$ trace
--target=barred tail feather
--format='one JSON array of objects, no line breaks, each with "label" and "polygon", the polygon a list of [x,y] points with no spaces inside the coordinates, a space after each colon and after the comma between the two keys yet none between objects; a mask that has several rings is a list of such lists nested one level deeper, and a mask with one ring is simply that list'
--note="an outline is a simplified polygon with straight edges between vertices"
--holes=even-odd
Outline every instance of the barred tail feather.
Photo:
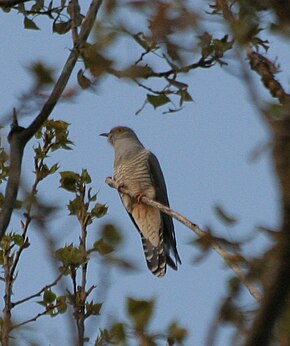
[{"label": "barred tail feather", "polygon": [[166,254],[164,248],[163,239],[158,246],[159,247],[154,247],[150,242],[142,236],[142,242],[148,269],[155,275],[158,277],[162,277],[165,275],[166,271]]}]

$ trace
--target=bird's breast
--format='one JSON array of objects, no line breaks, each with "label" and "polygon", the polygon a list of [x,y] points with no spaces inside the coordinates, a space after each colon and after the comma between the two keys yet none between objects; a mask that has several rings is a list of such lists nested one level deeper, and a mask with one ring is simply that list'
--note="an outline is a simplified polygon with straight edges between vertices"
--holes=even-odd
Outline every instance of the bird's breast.
[{"label": "bird's breast", "polygon": [[155,190],[151,180],[150,169],[148,162],[149,153],[145,150],[132,157],[121,160],[117,163],[115,163],[114,172],[114,178],[118,184],[123,184],[127,188],[134,194],[139,194],[141,193],[145,195],[150,199],[154,199],[155,195]]}]

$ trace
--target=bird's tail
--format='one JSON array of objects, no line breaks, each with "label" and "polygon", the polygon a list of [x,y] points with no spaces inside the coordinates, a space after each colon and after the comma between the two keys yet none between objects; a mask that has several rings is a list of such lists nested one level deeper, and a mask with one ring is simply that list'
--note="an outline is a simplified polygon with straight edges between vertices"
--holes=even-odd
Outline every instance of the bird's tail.
[{"label": "bird's tail", "polygon": [[142,236],[142,243],[146,260],[148,269],[155,275],[158,277],[162,277],[165,275],[166,271],[166,266],[167,258],[164,247],[163,239],[160,239],[160,243],[159,243],[158,247],[154,247],[150,242],[150,241],[146,239]]}]

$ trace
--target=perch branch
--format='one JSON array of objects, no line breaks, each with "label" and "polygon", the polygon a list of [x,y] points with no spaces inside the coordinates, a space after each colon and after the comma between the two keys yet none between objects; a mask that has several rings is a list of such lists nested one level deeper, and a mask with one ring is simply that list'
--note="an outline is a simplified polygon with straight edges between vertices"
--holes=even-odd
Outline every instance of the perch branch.
[{"label": "perch branch", "polygon": [[[252,296],[258,301],[261,299],[261,295],[253,285],[248,281],[240,267],[232,261],[232,256],[223,249],[220,245],[213,241],[212,242],[212,247],[225,261],[230,268],[231,268],[241,281],[247,288]],[[142,196],[140,200],[143,203],[158,209],[162,212],[174,218],[183,224],[190,229],[200,237],[208,235],[205,231],[201,230],[198,226],[185,217],[168,207],[158,202],[152,200],[144,196]],[[117,189],[121,192],[128,195],[132,198],[136,196],[127,189],[118,185],[111,177],[106,178],[106,183],[111,187]]]}]

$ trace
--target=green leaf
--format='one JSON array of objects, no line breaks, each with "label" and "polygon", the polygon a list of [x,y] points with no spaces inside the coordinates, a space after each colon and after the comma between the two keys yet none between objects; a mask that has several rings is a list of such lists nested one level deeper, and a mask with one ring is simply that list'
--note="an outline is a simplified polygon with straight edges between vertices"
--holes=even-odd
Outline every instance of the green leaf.
[{"label": "green leaf", "polygon": [[155,304],[154,300],[149,301],[141,300],[136,300],[132,298],[129,297],[127,300],[127,310],[129,315],[133,321],[136,327],[137,328],[143,330],[145,329],[149,322],[152,317],[154,309],[154,304]]},{"label": "green leaf", "polygon": [[30,19],[28,17],[24,17],[24,28],[27,29],[36,30],[40,30],[38,26]]},{"label": "green leaf", "polygon": [[83,202],[80,196],[77,196],[75,199],[71,200],[67,206],[70,213],[70,215],[76,215],[76,217],[80,213]]},{"label": "green leaf", "polygon": [[67,309],[66,296],[60,296],[56,298],[56,307],[58,311],[58,313],[62,314],[66,312]]},{"label": "green leaf", "polygon": [[24,240],[23,236],[19,235],[20,234],[15,234],[13,237],[14,243],[18,246],[22,246],[24,242]]},{"label": "green leaf", "polygon": [[105,205],[100,203],[96,203],[96,204],[91,211],[91,214],[93,217],[100,218],[106,215],[108,210],[108,207]]},{"label": "green leaf", "polygon": [[156,108],[164,105],[170,102],[170,100],[166,95],[162,94],[156,96],[156,95],[147,94],[147,99],[150,104],[156,109]]},{"label": "green leaf", "polygon": [[111,328],[112,335],[114,335],[114,339],[119,342],[122,342],[122,344],[127,341],[126,330],[126,325],[122,323],[115,323]]},{"label": "green leaf", "polygon": [[54,302],[56,298],[56,296],[50,289],[46,289],[48,290],[45,290],[43,295],[43,299],[45,303],[50,304]]},{"label": "green leaf", "polygon": [[175,345],[176,343],[181,344],[185,343],[184,342],[184,340],[188,335],[188,331],[184,328],[180,326],[175,322],[170,325],[168,333],[170,335],[169,338],[170,341],[169,342],[170,345]]},{"label": "green leaf", "polygon": [[77,186],[80,179],[80,175],[74,172],[70,171],[62,171],[64,172],[60,172],[61,177],[60,182],[60,187],[68,191],[72,192],[76,192],[78,187],[79,186]]},{"label": "green leaf", "polygon": [[102,233],[102,238],[107,242],[114,245],[115,246],[121,243],[122,241],[122,237],[119,232],[114,225],[110,224],[107,224],[103,226]]},{"label": "green leaf", "polygon": [[96,316],[99,315],[100,315],[100,311],[102,306],[102,303],[98,303],[94,304],[93,302],[89,302],[91,303],[86,303],[85,306],[86,306],[86,310],[87,314]]},{"label": "green leaf", "polygon": [[81,175],[82,180],[85,185],[86,183],[86,185],[91,183],[92,181],[90,176],[87,170],[88,169],[83,169]]},{"label": "green leaf", "polygon": [[101,240],[96,241],[93,246],[96,251],[102,256],[108,255],[114,251],[114,247],[112,245],[105,243],[103,239],[99,239]]},{"label": "green leaf", "polygon": [[71,244],[63,248],[58,249],[55,253],[55,257],[64,264],[65,267],[73,267],[75,268],[85,263],[87,259],[84,257],[83,253],[80,249],[73,246],[73,244]]}]

